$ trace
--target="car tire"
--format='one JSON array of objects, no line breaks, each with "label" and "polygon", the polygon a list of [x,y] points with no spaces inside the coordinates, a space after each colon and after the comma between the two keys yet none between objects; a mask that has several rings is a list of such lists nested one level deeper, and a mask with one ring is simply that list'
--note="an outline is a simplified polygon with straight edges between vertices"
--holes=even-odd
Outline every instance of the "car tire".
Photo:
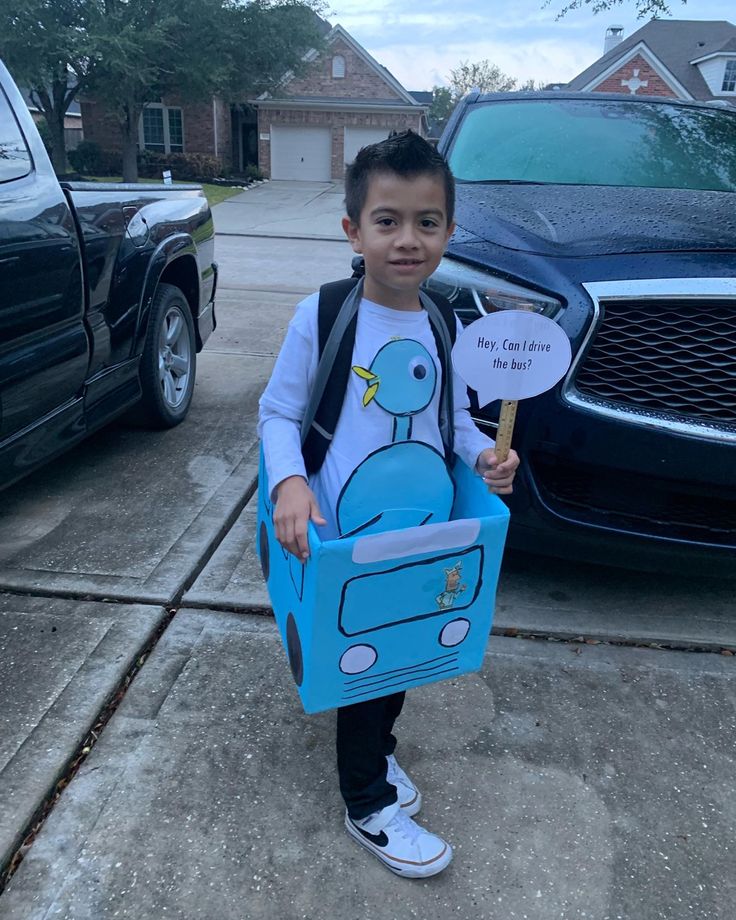
[{"label": "car tire", "polygon": [[135,408],[136,420],[150,428],[171,428],[182,422],[187,414],[192,400],[196,371],[196,345],[194,325],[188,301],[182,291],[176,286],[163,283],[158,286],[153,299],[146,338],[140,365],[141,400]]}]

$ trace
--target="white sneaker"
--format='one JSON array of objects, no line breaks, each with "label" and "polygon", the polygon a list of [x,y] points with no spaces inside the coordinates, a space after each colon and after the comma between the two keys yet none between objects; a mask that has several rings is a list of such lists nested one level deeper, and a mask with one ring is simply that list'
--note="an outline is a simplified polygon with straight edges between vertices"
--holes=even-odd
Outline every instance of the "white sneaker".
[{"label": "white sneaker", "polygon": [[408,816],[414,816],[420,811],[422,802],[421,794],[417,788],[405,772],[399,765],[394,755],[387,755],[388,768],[387,773],[387,781],[396,787],[401,810]]},{"label": "white sneaker", "polygon": [[361,820],[353,821],[346,812],[345,823],[348,833],[352,836],[397,875],[412,878],[423,878],[437,874],[447,867],[453,857],[452,848],[441,838],[426,831],[403,812],[397,802]]}]

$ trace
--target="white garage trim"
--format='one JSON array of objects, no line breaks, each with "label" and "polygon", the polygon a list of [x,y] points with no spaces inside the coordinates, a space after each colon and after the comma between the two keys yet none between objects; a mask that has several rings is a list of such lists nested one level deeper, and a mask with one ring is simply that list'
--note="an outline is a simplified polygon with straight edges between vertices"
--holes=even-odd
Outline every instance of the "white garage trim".
[{"label": "white garage trim", "polygon": [[382,141],[388,137],[391,130],[390,128],[360,127],[345,127],[344,132],[344,159],[346,164],[352,163],[359,150],[364,146]]},{"label": "white garage trim", "polygon": [[270,129],[271,155],[271,179],[279,179],[326,181],[331,181],[332,133],[330,128],[272,125]]}]

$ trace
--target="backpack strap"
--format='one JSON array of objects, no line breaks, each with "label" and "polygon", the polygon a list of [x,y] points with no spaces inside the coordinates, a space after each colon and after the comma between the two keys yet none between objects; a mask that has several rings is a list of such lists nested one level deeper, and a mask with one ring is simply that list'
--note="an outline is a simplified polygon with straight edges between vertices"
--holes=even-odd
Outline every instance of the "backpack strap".
[{"label": "backpack strap", "polygon": [[440,407],[440,430],[445,450],[445,460],[448,466],[452,464],[454,452],[454,426],[452,422],[454,413],[453,367],[451,357],[451,351],[456,339],[456,318],[451,304],[448,300],[433,292],[431,298],[425,290],[420,289],[419,296],[423,307],[427,311],[435,341],[442,372],[441,378]]},{"label": "backpack strap", "polygon": [[320,469],[337,426],[348,384],[357,324],[357,312],[362,296],[363,278],[354,278],[326,284],[320,288],[318,312],[318,349],[319,361],[314,384],[301,426],[302,453],[304,457],[307,474],[311,475]]},{"label": "backpack strap", "polygon": [[[318,349],[319,361],[316,375],[301,427],[302,451],[308,476],[316,473],[321,467],[337,426],[348,385],[357,325],[357,313],[363,294],[363,277],[355,277],[323,285],[319,293],[318,320]],[[421,302],[428,314],[442,371],[442,386],[440,396],[440,425],[446,461],[451,464],[454,450],[453,411],[453,396],[451,352],[456,336],[456,323],[454,311],[449,301],[433,293],[431,298],[424,291],[420,291]]]}]

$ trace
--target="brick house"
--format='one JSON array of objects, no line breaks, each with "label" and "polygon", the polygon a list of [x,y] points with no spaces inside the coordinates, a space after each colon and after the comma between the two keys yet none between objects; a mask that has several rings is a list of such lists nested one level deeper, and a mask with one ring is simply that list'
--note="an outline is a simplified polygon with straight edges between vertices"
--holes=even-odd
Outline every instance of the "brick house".
[{"label": "brick house", "polygon": [[320,55],[314,54],[313,65],[305,76],[283,80],[280,89],[251,101],[257,113],[258,165],[265,174],[275,179],[308,179],[324,181],[343,178],[346,163],[350,163],[361,146],[386,138],[391,131],[410,128],[426,137],[426,106],[417,101],[401,84],[340,26],[336,25],[326,37],[326,48]]},{"label": "brick house", "polygon": [[[230,170],[232,162],[232,122],[230,106],[215,97],[210,102],[199,104],[188,104],[180,99],[165,98],[146,106],[139,122],[139,150],[147,149],[167,153],[195,153],[213,156],[220,160],[224,170]],[[84,97],[81,101],[81,108],[85,140],[97,143],[104,151],[120,153],[122,149],[120,132],[117,122],[98,99]]]},{"label": "brick house", "polygon": [[652,20],[627,38],[623,37],[623,27],[611,26],[606,34],[603,56],[571,81],[566,88],[579,91],[626,93],[706,101],[720,100],[736,106],[736,26],[726,21]]},{"label": "brick house", "polygon": [[[331,28],[326,24],[326,50],[321,54],[310,52],[311,69],[299,79],[287,74],[276,91],[245,103],[228,103],[216,98],[205,104],[192,105],[178,99],[162,99],[145,107],[139,126],[139,148],[168,153],[180,152],[204,154],[218,158],[224,171],[244,171],[248,165],[258,165],[267,177],[286,179],[300,178],[325,181],[342,178],[346,161],[350,161],[361,146],[386,137],[393,130],[413,129],[426,136],[426,106],[416,100],[339,25]],[[118,125],[98,99],[84,98],[81,103],[85,139],[96,142],[104,151],[121,152],[121,143]]]}]

